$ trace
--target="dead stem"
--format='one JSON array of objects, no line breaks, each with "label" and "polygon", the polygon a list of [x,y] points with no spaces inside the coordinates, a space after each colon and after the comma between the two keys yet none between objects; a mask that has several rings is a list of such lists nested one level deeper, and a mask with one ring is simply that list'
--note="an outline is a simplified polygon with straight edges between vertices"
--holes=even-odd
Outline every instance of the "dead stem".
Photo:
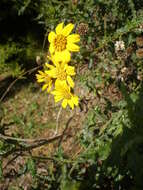
[{"label": "dead stem", "polygon": [[57,135],[58,131],[59,123],[59,119],[62,111],[62,107],[61,106],[57,115],[56,122],[56,129],[54,135],[54,136]]}]

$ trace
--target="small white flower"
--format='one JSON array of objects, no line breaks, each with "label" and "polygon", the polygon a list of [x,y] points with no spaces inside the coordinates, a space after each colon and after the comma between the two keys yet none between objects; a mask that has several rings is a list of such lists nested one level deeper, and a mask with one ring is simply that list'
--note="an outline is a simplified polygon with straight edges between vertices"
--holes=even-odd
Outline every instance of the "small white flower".
[{"label": "small white flower", "polygon": [[126,73],[127,71],[127,67],[123,67],[121,70],[121,73]]},{"label": "small white flower", "polygon": [[124,41],[116,41],[115,46],[115,50],[116,52],[121,50],[125,50],[125,45]]},{"label": "small white flower", "polygon": [[141,32],[143,32],[143,24],[139,25],[138,31]]}]

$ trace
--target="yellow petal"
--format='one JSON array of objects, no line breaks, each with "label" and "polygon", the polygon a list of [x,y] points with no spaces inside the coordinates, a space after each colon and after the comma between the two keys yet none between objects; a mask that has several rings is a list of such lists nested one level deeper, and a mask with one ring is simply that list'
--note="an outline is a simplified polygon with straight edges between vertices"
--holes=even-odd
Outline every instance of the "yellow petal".
[{"label": "yellow petal", "polygon": [[77,96],[74,96],[72,99],[73,103],[77,106],[78,106],[78,103],[79,101]]},{"label": "yellow petal", "polygon": [[[60,56],[61,54],[61,52],[58,52],[52,55],[52,61],[55,66],[59,65],[58,66],[61,64],[63,66],[68,62],[66,60],[62,60]],[[70,60],[70,56],[69,54],[68,63]]]},{"label": "yellow petal", "polygon": [[63,22],[59,24],[58,24],[56,28],[56,34],[58,34],[58,35],[62,33],[63,27]]},{"label": "yellow petal", "polygon": [[56,89],[55,91],[54,89],[51,93],[51,94],[56,95],[57,93]]},{"label": "yellow petal", "polygon": [[68,43],[67,46],[66,46],[69,51],[78,52],[80,49],[81,48],[77,45],[73,43]]},{"label": "yellow petal", "polygon": [[75,43],[80,41],[80,35],[76,34],[72,34],[68,36],[67,35],[67,39],[68,43]]},{"label": "yellow petal", "polygon": [[53,54],[55,50],[53,43],[51,43],[49,48],[50,54]]},{"label": "yellow petal", "polygon": [[69,76],[67,76],[68,85],[69,83],[70,87],[74,88],[72,87],[74,87],[74,83],[71,77]]},{"label": "yellow petal", "polygon": [[56,37],[56,36],[55,32],[51,31],[48,36],[48,40],[50,43],[53,42]]},{"label": "yellow petal", "polygon": [[56,96],[62,96],[60,91],[54,90],[50,93]]},{"label": "yellow petal", "polygon": [[54,98],[56,103],[57,102],[58,102],[64,98],[61,96],[55,96]]},{"label": "yellow petal", "polygon": [[73,104],[72,100],[68,100],[68,102],[69,106],[73,109],[74,108],[74,104]]},{"label": "yellow petal", "polygon": [[74,27],[74,24],[70,23],[64,27],[62,31],[62,35],[67,36],[70,34]]},{"label": "yellow petal", "polygon": [[47,90],[48,94],[51,90],[52,86],[52,79],[49,83],[49,85]]},{"label": "yellow petal", "polygon": [[62,82],[61,85],[62,83],[62,88],[66,89],[68,93],[69,91],[70,93],[70,87],[68,86],[66,81],[60,81]]},{"label": "yellow petal", "polygon": [[45,71],[45,73],[49,75],[49,76],[53,78],[57,78],[57,73],[55,67],[54,69],[48,70]]},{"label": "yellow petal", "polygon": [[44,82],[44,79],[37,79],[37,82],[42,83],[40,82]]},{"label": "yellow petal", "polygon": [[60,93],[62,95],[62,97],[66,89],[67,94],[69,90],[70,93],[70,88],[67,84],[66,81],[62,80],[64,81],[58,80],[55,81],[55,86],[56,92]]},{"label": "yellow petal", "polygon": [[45,73],[43,72],[39,70],[40,71],[38,71],[40,75],[43,75]]},{"label": "yellow petal", "polygon": [[65,72],[67,67],[67,62],[63,60],[60,64],[61,67]]},{"label": "yellow petal", "polygon": [[57,87],[61,85],[61,81],[57,80],[55,82],[55,87],[57,90]]},{"label": "yellow petal", "polygon": [[[54,67],[54,66],[47,63],[45,63],[46,67],[47,67],[51,69],[55,68]],[[46,72],[45,71],[45,73],[46,73]]]},{"label": "yellow petal", "polygon": [[68,62],[69,62],[71,58],[71,54],[70,53],[67,49],[61,52],[55,52],[55,59],[59,62],[63,62],[61,61]]},{"label": "yellow petal", "polygon": [[41,78],[41,75],[37,74],[36,73],[36,78]]},{"label": "yellow petal", "polygon": [[41,79],[39,80],[43,79],[44,81],[44,76],[38,75],[40,76],[36,76],[38,80]]},{"label": "yellow petal", "polygon": [[48,84],[44,84],[42,88],[42,92],[43,91],[48,87]]},{"label": "yellow petal", "polygon": [[62,103],[62,107],[65,108],[67,107],[67,103],[68,103],[67,99],[64,99]]},{"label": "yellow petal", "polygon": [[57,67],[61,66],[60,65],[59,63],[61,62],[54,60],[53,64]]}]

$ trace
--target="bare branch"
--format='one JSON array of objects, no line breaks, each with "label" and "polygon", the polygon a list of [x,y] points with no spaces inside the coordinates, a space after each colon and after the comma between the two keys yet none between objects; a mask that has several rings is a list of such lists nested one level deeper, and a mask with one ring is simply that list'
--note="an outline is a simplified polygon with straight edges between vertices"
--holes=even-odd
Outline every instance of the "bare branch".
[{"label": "bare branch", "polygon": [[[2,156],[6,157],[11,154],[17,152],[29,151],[30,150],[41,146],[47,144],[51,143],[56,140],[60,138],[63,135],[61,134],[60,134],[56,136],[54,136],[48,139],[44,138],[40,139],[26,139],[16,138],[0,134],[0,139],[2,140],[9,141],[13,141],[13,143],[17,142],[17,145],[21,146],[19,148],[15,148],[15,147],[9,151],[5,153],[0,154],[0,156]],[[27,145],[23,146],[20,144],[18,143],[21,142],[27,143]]]},{"label": "bare branch", "polygon": [[50,138],[48,139],[44,138],[36,139],[27,139],[17,138],[13,137],[0,134],[0,139],[4,140],[8,140],[16,142],[20,142],[31,143],[36,143],[47,142],[51,142],[51,141],[56,139],[62,136],[61,135],[61,134]]},{"label": "bare branch", "polygon": [[34,68],[27,71],[23,73],[19,76],[17,77],[19,78],[17,78],[11,83],[3,94],[1,98],[0,97],[0,102],[2,102],[5,97],[13,86],[20,78],[27,74],[30,74],[41,67],[42,66],[38,66]]}]

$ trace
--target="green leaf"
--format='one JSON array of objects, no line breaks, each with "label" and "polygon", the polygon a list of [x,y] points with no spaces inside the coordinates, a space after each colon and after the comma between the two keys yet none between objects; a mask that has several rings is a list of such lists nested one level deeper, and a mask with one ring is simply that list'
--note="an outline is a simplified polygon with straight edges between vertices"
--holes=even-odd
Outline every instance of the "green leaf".
[{"label": "green leaf", "polygon": [[27,168],[29,172],[30,172],[33,177],[35,176],[36,172],[36,168],[34,160],[31,158],[29,158],[27,162]]}]

